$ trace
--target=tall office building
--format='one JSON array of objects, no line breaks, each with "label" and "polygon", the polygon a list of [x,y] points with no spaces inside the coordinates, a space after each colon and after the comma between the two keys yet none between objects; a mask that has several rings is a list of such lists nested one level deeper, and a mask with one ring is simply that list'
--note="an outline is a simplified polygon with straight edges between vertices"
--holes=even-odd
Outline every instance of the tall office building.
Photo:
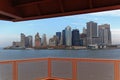
[{"label": "tall office building", "polygon": [[87,30],[84,26],[83,29],[83,34],[87,34]]},{"label": "tall office building", "polygon": [[92,21],[88,22],[87,23],[87,37],[98,37],[97,34],[97,23]]},{"label": "tall office building", "polygon": [[40,48],[41,46],[41,39],[39,35],[39,34],[38,32],[35,36],[35,48]]},{"label": "tall office building", "polygon": [[65,29],[65,34],[66,42],[66,46],[72,46],[72,33],[70,25],[69,27],[68,25]]},{"label": "tall office building", "polygon": [[87,46],[87,35],[83,33],[81,34],[80,35],[80,45],[83,46]]},{"label": "tall office building", "polygon": [[53,47],[57,46],[57,44],[58,38],[55,34],[52,39],[51,37],[49,40],[49,46]]},{"label": "tall office building", "polygon": [[32,36],[27,36],[27,41],[28,45],[27,46],[28,48],[32,48],[33,46],[33,41]]},{"label": "tall office building", "polygon": [[21,47],[25,47],[25,42],[26,38],[24,34],[22,32],[21,35]]},{"label": "tall office building", "polygon": [[44,34],[42,35],[41,44],[44,48],[45,47],[47,46],[47,41],[46,34]]},{"label": "tall office building", "polygon": [[61,32],[56,32],[56,35],[60,41],[61,38]]},{"label": "tall office building", "polygon": [[[97,30],[97,23],[92,21],[88,22],[87,23],[87,45],[93,44],[93,37],[98,37]],[[94,43],[95,43],[95,42],[94,41]]]},{"label": "tall office building", "polygon": [[78,29],[74,29],[72,32],[72,46],[80,46],[80,34]]},{"label": "tall office building", "polygon": [[56,32],[56,36],[58,37],[57,45],[60,45],[61,41],[61,32]]},{"label": "tall office building", "polygon": [[111,45],[111,36],[110,25],[108,24],[102,24],[104,25],[99,25],[99,29],[98,32],[99,30],[99,35],[101,44],[107,45]]},{"label": "tall office building", "polygon": [[62,33],[62,45],[66,45],[66,39],[65,34],[65,30],[63,30]]},{"label": "tall office building", "polygon": [[25,37],[25,47],[28,48],[29,48],[29,38],[27,37]]}]

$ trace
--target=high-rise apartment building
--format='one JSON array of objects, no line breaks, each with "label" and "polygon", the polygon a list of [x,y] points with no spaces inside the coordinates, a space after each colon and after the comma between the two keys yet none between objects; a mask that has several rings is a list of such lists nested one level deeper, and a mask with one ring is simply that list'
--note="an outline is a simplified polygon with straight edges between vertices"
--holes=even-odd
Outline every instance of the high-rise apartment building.
[{"label": "high-rise apartment building", "polygon": [[69,27],[68,25],[65,29],[65,34],[66,42],[66,46],[72,46],[72,33],[70,25]]},{"label": "high-rise apartment building", "polygon": [[80,34],[78,29],[74,29],[72,32],[72,46],[80,46]]},{"label": "high-rise apartment building", "polygon": [[94,41],[93,43],[93,37],[98,37],[98,36],[97,23],[92,21],[88,22],[87,23],[87,45],[89,45],[95,43]]},{"label": "high-rise apartment building", "polygon": [[110,25],[108,24],[102,24],[104,25],[99,25],[99,30],[98,30],[101,44],[107,45],[111,45],[111,36]]},{"label": "high-rise apartment building", "polygon": [[35,36],[35,48],[40,48],[41,46],[41,39],[39,35],[39,34],[38,32]]}]

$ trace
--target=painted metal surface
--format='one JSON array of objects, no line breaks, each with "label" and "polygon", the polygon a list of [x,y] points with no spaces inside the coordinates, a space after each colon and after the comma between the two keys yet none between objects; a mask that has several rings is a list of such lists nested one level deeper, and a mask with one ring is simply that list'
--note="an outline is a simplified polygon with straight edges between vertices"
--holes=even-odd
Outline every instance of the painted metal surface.
[{"label": "painted metal surface", "polygon": [[[33,59],[23,60],[5,61],[1,61],[0,64],[0,75],[2,79],[3,80],[8,80],[9,77],[9,80],[120,80],[120,60],[101,59],[88,59],[76,58],[78,59],[70,58],[41,58],[39,59]],[[6,76],[8,77],[5,77]]]}]

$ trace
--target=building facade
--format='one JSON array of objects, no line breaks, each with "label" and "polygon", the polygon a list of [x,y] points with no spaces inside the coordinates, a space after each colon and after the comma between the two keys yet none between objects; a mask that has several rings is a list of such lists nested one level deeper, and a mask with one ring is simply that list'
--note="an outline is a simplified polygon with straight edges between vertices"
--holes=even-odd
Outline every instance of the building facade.
[{"label": "building facade", "polygon": [[65,38],[66,42],[66,46],[72,46],[72,33],[70,25],[69,27],[68,25],[65,29],[65,36],[66,40]]},{"label": "building facade", "polygon": [[56,32],[56,36],[58,37],[57,45],[60,45],[61,43],[61,32]]},{"label": "building facade", "polygon": [[52,47],[56,47],[57,45],[58,38],[55,34],[53,37],[49,39],[49,46]]},{"label": "building facade", "polygon": [[80,46],[80,34],[78,29],[74,29],[72,32],[72,46]]},{"label": "building facade", "polygon": [[35,36],[35,48],[40,48],[41,46],[41,39],[39,35],[39,34],[38,32]]},{"label": "building facade", "polygon": [[33,46],[33,41],[32,36],[27,36],[25,42],[25,47],[28,48],[32,48]]},{"label": "building facade", "polygon": [[92,43],[93,41],[93,37],[98,37],[98,36],[97,23],[92,21],[88,22],[87,23],[87,45],[94,44]]},{"label": "building facade", "polygon": [[102,24],[104,25],[99,25],[99,29],[98,32],[99,30],[99,35],[101,44],[106,45],[111,45],[112,41],[111,40],[111,36],[110,25],[108,24]]},{"label": "building facade", "polygon": [[47,41],[46,34],[43,34],[42,36],[41,43],[42,48],[43,47],[47,47]]},{"label": "building facade", "polygon": [[21,47],[24,47],[25,49],[25,42],[26,38],[24,34],[22,32],[21,34]]},{"label": "building facade", "polygon": [[62,45],[66,45],[66,39],[65,34],[65,30],[63,30],[62,33]]}]

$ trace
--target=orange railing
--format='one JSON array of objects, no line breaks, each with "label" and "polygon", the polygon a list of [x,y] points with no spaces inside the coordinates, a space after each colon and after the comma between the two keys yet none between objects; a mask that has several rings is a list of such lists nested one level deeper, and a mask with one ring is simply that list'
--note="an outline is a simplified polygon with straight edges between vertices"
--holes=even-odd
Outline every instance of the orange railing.
[{"label": "orange railing", "polygon": [[0,80],[120,80],[119,75],[120,69],[120,60],[101,59],[94,59],[74,58],[41,58],[39,59],[33,59],[21,60],[3,61],[0,62]]}]

